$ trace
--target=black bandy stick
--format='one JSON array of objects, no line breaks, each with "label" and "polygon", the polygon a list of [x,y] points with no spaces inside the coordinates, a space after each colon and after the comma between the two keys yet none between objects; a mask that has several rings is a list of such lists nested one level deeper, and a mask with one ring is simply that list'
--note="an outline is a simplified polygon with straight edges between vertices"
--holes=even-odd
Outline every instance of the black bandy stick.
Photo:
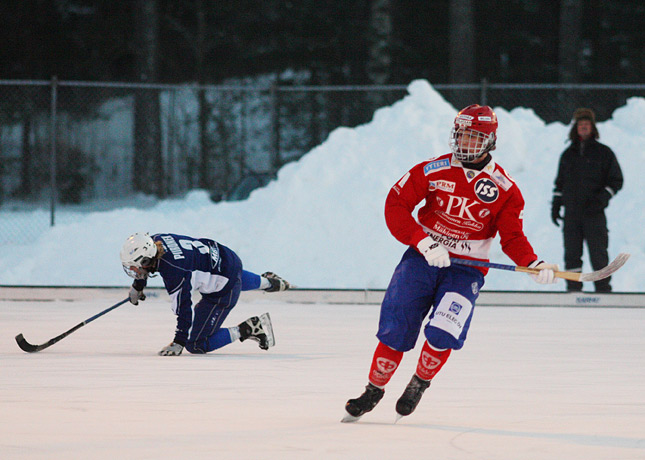
[{"label": "black bandy stick", "polygon": [[18,334],[15,339],[19,347],[24,351],[30,353],[37,352],[47,348],[61,340],[85,325],[113,310],[127,302],[129,299],[127,298],[91,317],[82,322],[65,332],[40,345],[34,345],[27,342],[22,333]]}]

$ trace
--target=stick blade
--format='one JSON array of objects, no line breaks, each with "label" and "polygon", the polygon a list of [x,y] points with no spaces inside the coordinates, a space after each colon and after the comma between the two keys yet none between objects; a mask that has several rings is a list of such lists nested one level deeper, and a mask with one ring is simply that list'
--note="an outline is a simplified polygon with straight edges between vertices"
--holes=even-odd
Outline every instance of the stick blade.
[{"label": "stick blade", "polygon": [[22,333],[19,333],[15,338],[16,341],[18,345],[22,350],[26,352],[31,353],[39,351],[39,347],[31,344],[27,342]]},{"label": "stick blade", "polygon": [[631,255],[628,253],[620,253],[610,264],[600,270],[588,273],[584,273],[580,275],[580,281],[598,281],[606,278],[610,276],[624,265]]}]

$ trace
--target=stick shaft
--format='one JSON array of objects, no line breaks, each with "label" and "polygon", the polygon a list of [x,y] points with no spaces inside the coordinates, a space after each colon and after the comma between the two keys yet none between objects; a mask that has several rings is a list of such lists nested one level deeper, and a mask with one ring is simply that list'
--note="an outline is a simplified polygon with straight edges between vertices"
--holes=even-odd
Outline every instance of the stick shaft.
[{"label": "stick shaft", "polygon": [[17,335],[15,339],[19,347],[24,351],[30,353],[40,351],[51,346],[87,324],[104,315],[127,302],[129,299],[127,298],[93,316],[78,324],[72,328],[40,345],[34,345],[27,342],[22,333]]},{"label": "stick shaft", "polygon": [[[554,277],[573,281],[584,282],[593,282],[608,278],[615,272],[623,266],[630,257],[630,253],[620,253],[612,262],[602,269],[587,273],[564,271],[554,271]],[[539,273],[540,269],[509,265],[474,260],[455,258],[451,258],[452,263],[471,266],[493,268],[535,274]]]},{"label": "stick shaft", "polygon": [[[535,268],[488,262],[475,260],[456,258],[451,258],[451,262],[461,265],[498,269],[533,274],[538,274],[540,270]],[[581,273],[564,271],[554,271],[554,277],[575,281],[580,281]]]}]

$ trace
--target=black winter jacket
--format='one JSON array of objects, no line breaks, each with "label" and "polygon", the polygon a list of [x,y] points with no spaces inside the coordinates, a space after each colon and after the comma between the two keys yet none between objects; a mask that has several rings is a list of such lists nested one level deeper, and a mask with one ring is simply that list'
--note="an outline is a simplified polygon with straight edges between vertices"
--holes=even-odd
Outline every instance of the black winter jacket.
[{"label": "black winter jacket", "polygon": [[562,153],[555,182],[554,195],[554,203],[559,200],[568,213],[576,214],[580,213],[587,214],[601,211],[608,205],[609,199],[615,195],[623,186],[623,175],[615,154],[610,148],[594,139],[589,139],[581,145],[581,141],[575,141]]}]

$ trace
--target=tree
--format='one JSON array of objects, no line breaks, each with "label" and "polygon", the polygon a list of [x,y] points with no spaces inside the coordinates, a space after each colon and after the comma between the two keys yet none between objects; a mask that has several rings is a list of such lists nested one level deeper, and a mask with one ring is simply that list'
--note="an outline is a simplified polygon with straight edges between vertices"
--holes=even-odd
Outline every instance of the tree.
[{"label": "tree", "polygon": [[472,0],[451,0],[449,7],[449,20],[450,24],[449,41],[450,57],[449,55],[450,79],[450,83],[472,83],[476,81],[475,62],[476,53],[475,46],[475,24]]},{"label": "tree", "polygon": [[[160,105],[158,91],[153,89],[139,89],[135,93],[134,134],[134,145],[133,186],[135,190],[161,197],[166,196],[166,183],[164,179],[164,164],[161,146]],[[137,66],[139,81],[145,83],[151,83],[157,80],[159,56],[158,38],[159,32],[159,17],[158,0],[137,0],[136,19]]]},{"label": "tree", "polygon": [[369,44],[369,57],[366,65],[367,69],[367,75],[371,83],[379,85],[386,84],[390,82],[392,59],[391,55],[392,45],[392,31],[391,0],[372,0],[371,3],[367,40]]},{"label": "tree", "polygon": [[582,0],[561,0],[560,7],[559,34],[558,63],[558,78],[561,83],[571,83],[579,81],[579,72],[581,52],[581,22]]}]

